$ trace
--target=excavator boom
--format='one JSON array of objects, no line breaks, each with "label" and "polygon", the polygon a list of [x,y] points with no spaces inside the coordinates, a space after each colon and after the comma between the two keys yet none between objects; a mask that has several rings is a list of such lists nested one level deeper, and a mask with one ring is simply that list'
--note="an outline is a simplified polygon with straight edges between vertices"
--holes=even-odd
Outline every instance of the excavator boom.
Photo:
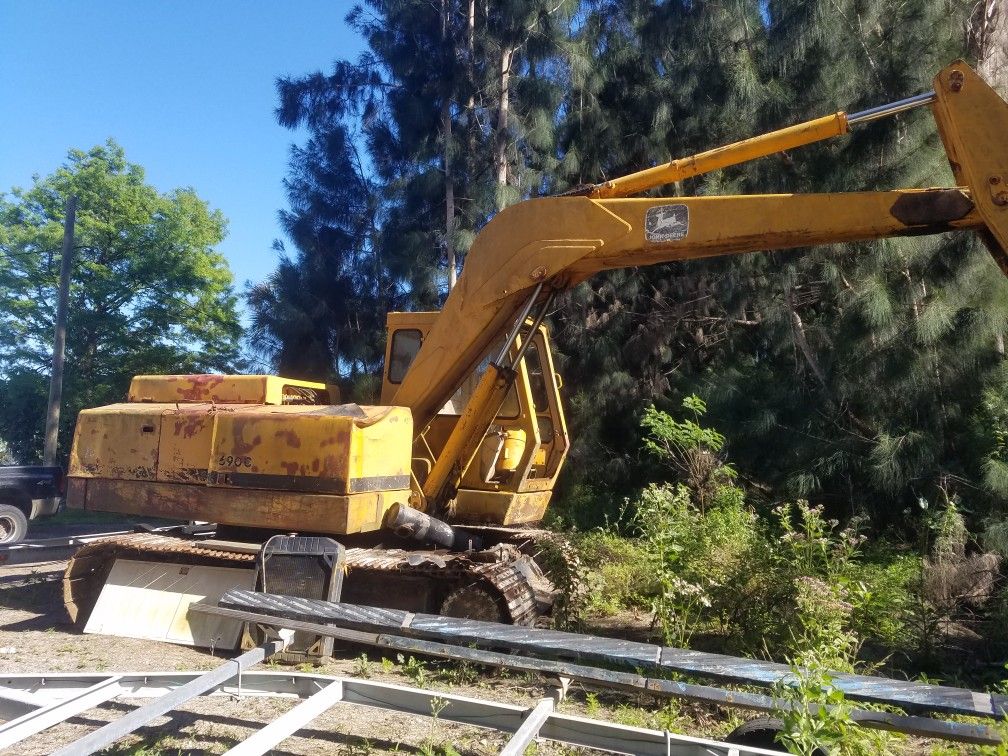
[{"label": "excavator boom", "polygon": [[[566,289],[604,270],[766,250],[970,229],[978,230],[1001,267],[1008,272],[1008,144],[1008,104],[963,62],[956,62],[937,74],[934,92],[898,104],[897,111],[920,104],[930,104],[958,186],[940,189],[905,189],[875,192],[626,199],[618,195],[651,189],[664,183],[772,153],[784,146],[797,146],[844,133],[850,124],[886,115],[881,109],[849,117],[841,113],[593,187],[581,195],[534,199],[507,208],[492,219],[475,240],[460,277],[414,359],[392,402],[412,409],[415,432],[421,433],[467,374],[512,325],[531,293],[542,285],[542,293]],[[480,436],[493,415],[472,427],[471,432]]]}]

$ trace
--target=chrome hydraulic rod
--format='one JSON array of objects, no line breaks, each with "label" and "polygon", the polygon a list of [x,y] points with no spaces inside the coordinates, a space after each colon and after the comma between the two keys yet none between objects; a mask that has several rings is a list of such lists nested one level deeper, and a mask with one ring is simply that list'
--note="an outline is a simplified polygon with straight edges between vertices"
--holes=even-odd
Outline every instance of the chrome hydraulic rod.
[{"label": "chrome hydraulic rod", "polygon": [[501,350],[494,363],[500,366],[504,365],[507,355],[516,339],[543,287],[543,282],[539,282],[523,307],[513,327],[507,336]]},{"label": "chrome hydraulic rod", "polygon": [[930,104],[936,100],[936,92],[931,91],[900,100],[847,115],[846,119],[848,126],[852,126],[895,115],[908,110]]}]

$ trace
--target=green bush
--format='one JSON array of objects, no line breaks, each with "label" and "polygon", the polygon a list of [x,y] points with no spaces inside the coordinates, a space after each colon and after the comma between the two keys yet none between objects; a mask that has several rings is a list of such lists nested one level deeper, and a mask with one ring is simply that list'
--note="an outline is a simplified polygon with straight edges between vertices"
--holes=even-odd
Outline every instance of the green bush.
[{"label": "green bush", "polygon": [[587,572],[587,610],[594,615],[611,616],[626,609],[647,609],[650,604],[649,596],[657,591],[657,584],[649,566],[648,556],[643,546],[638,541],[619,536],[610,530],[600,528],[574,537],[581,561]]},{"label": "green bush", "polygon": [[[823,508],[803,500],[779,505],[762,518],[747,503],[743,489],[735,484],[733,470],[719,457],[725,438],[698,423],[706,408],[698,398],[689,396],[683,404],[693,417],[680,421],[649,407],[641,423],[647,433],[646,448],[667,463],[684,482],[648,484],[635,499],[627,501],[619,520],[579,538],[583,562],[590,572],[589,611],[609,616],[625,608],[648,608],[666,643],[686,647],[697,633],[719,632],[728,651],[792,659],[812,648],[823,649],[827,635],[842,638],[851,633],[893,647],[906,639],[922,564],[920,557],[896,554],[876,545],[869,559],[862,551],[865,538],[856,519],[845,527],[825,516]],[[816,616],[813,596],[823,599],[820,609],[828,613],[842,605],[842,613]],[[812,637],[810,616],[825,635]]]}]

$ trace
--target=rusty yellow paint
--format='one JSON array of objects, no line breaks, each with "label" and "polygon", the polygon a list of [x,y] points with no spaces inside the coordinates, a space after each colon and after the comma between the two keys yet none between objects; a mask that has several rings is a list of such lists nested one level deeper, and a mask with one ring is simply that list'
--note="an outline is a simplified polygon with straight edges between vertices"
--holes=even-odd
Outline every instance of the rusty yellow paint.
[{"label": "rusty yellow paint", "polygon": [[384,515],[393,504],[408,502],[409,489],[355,494],[342,496],[250,489],[236,494],[235,490],[178,483],[83,478],[75,480],[68,492],[67,506],[76,509],[132,514],[178,520],[207,520],[227,525],[339,535],[374,531],[380,529]]},{"label": "rusty yellow paint", "polygon": [[161,433],[157,479],[163,481],[206,483],[215,425],[216,404],[180,404],[170,406],[162,412]]},{"label": "rusty yellow paint", "polygon": [[1008,131],[1008,104],[964,62],[957,61],[940,72],[934,79],[935,102],[932,107],[939,132],[957,182],[972,189],[972,197],[988,231],[982,237],[1003,272],[1008,275],[1008,158],[1005,144]]},{"label": "rusty yellow paint", "polygon": [[[376,491],[408,486],[412,441],[412,423],[409,411],[404,407],[335,406],[235,406],[216,413],[213,448],[209,465],[210,485],[298,490],[348,494],[367,486],[377,486]],[[381,484],[380,479],[400,479],[396,484]]]},{"label": "rusty yellow paint", "polygon": [[[935,211],[934,222],[905,223],[892,212],[902,202],[924,207],[935,194],[929,190],[901,189],[885,192],[622,199],[595,199],[587,197],[546,197],[514,204],[497,214],[480,232],[467,255],[463,271],[435,321],[431,325],[408,373],[388,401],[411,408],[417,428],[426,428],[457,385],[473,370],[491,343],[511,325],[534,288],[543,283],[553,289],[564,290],[601,271],[714,256],[961,229],[983,229],[1001,240],[1002,210],[974,209],[954,218]],[[956,154],[963,197],[977,199],[983,192],[990,197],[990,173],[1008,169],[1008,145],[1001,135],[1005,134],[1004,102],[961,63],[939,74],[939,81],[961,68],[965,81],[956,98],[939,96],[940,107],[933,108],[940,133],[968,133],[958,122],[978,124],[972,133],[984,132],[983,149],[959,149]],[[689,216],[680,235],[648,234],[646,221],[650,210],[656,214],[673,205],[682,205],[680,216]],[[959,109],[967,90],[983,93],[969,112]]]},{"label": "rusty yellow paint", "polygon": [[458,492],[455,507],[455,520],[462,523],[477,524],[488,523],[506,525],[537,523],[543,519],[552,495],[552,491],[521,493],[481,491],[465,489]]},{"label": "rusty yellow paint", "polygon": [[[285,403],[285,396],[290,396],[290,389],[308,389],[328,394],[326,384],[266,375],[207,375],[143,375],[134,377],[131,382],[128,401],[158,403],[174,402],[195,403],[260,404],[280,405]],[[335,401],[336,397],[326,397],[330,401]]]},{"label": "rusty yellow paint", "polygon": [[157,473],[162,406],[157,405],[116,404],[98,408],[86,410],[79,413],[67,474],[72,477],[103,477],[130,480],[154,480]]},{"label": "rusty yellow paint", "polygon": [[184,519],[210,520],[228,524],[339,533],[366,532],[380,528],[384,513],[394,503],[408,501],[412,427],[410,412],[406,408],[390,407],[153,403],[117,404],[81,412],[77,426],[69,471],[68,504],[92,509]]},{"label": "rusty yellow paint", "polygon": [[[480,361],[511,327],[535,286],[558,292],[604,270],[774,249],[968,229],[978,230],[1008,275],[1008,105],[961,61],[944,69],[935,80],[936,100],[932,109],[958,185],[946,190],[901,189],[875,192],[632,199],[579,196],[540,198],[510,206],[484,226],[468,254],[463,272],[439,313],[390,314],[389,329],[416,327],[424,338],[401,384],[383,381],[382,404],[396,407],[324,406],[324,385],[268,376],[138,376],[131,387],[130,403],[82,412],[71,456],[69,487],[75,500],[99,484],[130,486],[130,495],[145,503],[138,513],[197,519],[219,519],[211,511],[256,526],[311,530],[304,523],[335,516],[334,532],[370,528],[389,496],[405,493],[415,424],[417,469],[428,467],[427,488],[447,489],[461,478],[456,505],[459,520],[515,524],[541,520],[570,444],[546,344],[549,408],[533,407],[527,368],[522,363],[515,383],[520,409],[516,418],[497,418],[489,408],[497,401],[492,371],[479,376]],[[608,194],[625,194],[673,176],[691,175],[844,131],[845,117],[837,114],[615,181]],[[526,446],[513,473],[485,481],[471,462],[490,422],[526,432]],[[438,414],[463,382],[475,377],[486,381],[460,415]],[[208,419],[186,439],[175,433],[176,424],[196,419],[182,411],[187,404]],[[285,394],[296,397],[298,387],[318,392],[318,406],[285,406]],[[208,488],[183,477],[197,472],[207,449]],[[105,490],[121,506],[135,507],[123,491]],[[258,502],[246,518],[247,496]],[[153,491],[168,497],[169,504],[151,498]]]}]

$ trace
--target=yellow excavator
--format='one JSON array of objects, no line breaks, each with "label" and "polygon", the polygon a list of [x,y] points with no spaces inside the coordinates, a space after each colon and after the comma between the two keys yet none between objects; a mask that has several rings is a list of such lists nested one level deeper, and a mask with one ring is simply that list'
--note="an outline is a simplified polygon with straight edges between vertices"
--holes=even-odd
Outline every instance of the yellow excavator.
[{"label": "yellow excavator", "polygon": [[[565,548],[537,525],[542,520],[570,445],[545,319],[557,294],[604,270],[810,245],[965,230],[977,231],[1008,275],[1008,106],[966,63],[956,61],[936,75],[933,92],[851,115],[841,112],[555,197],[528,200],[501,211],[477,236],[458,280],[440,312],[390,313],[380,407],[341,403],[330,386],[274,376],[138,376],[125,402],[82,412],[78,420],[68,475],[68,507],[217,524],[211,538],[140,532],[89,544],[71,560],[64,581],[66,605],[75,620],[85,622],[119,560],[140,565],[150,574],[184,576],[197,567],[229,571],[221,585],[253,567],[257,548],[271,532],[330,535],[347,545],[343,598],[350,602],[529,625],[548,615],[566,586],[547,563]],[[847,133],[862,124],[920,106],[930,107],[952,168],[954,187],[847,193],[628,198],[652,188]],[[177,590],[194,594],[211,592],[208,584]]]}]

